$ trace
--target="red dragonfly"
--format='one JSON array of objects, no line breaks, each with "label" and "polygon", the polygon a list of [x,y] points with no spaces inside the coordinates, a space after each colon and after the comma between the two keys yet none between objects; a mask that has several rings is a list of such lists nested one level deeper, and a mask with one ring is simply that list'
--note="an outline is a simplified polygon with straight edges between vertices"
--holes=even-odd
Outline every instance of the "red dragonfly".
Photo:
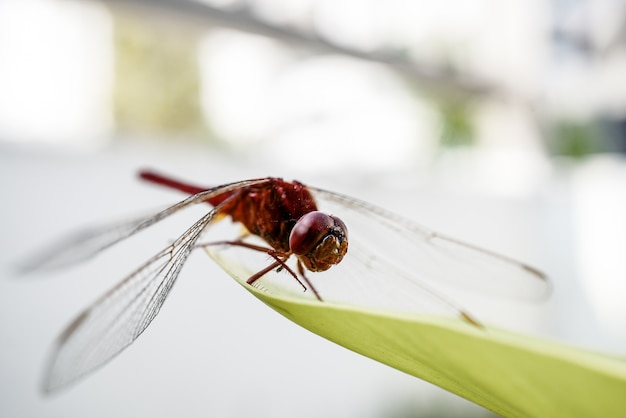
[{"label": "red dragonfly", "polygon": [[[464,309],[444,296],[440,284],[467,288],[495,295],[524,300],[539,300],[548,296],[550,287],[544,274],[528,265],[437,233],[371,204],[347,196],[302,184],[272,177],[241,181],[210,188],[196,186],[149,171],[139,174],[145,180],[185,192],[189,197],[158,213],[128,222],[91,229],[69,239],[28,266],[29,271],[57,267],[84,260],[191,205],[207,203],[213,207],[172,243],[147,261],[79,315],[58,338],[44,385],[44,390],[52,391],[65,386],[105,363],[133,342],[155,318],[191,252],[200,246],[236,248],[262,254],[266,263],[247,279],[247,284],[256,286],[286,277],[314,300],[409,312],[420,312],[428,306],[444,309],[472,325],[481,326]],[[200,244],[199,239],[214,221],[227,217],[246,228],[247,233],[237,239]],[[313,281],[309,273],[325,272]]]}]

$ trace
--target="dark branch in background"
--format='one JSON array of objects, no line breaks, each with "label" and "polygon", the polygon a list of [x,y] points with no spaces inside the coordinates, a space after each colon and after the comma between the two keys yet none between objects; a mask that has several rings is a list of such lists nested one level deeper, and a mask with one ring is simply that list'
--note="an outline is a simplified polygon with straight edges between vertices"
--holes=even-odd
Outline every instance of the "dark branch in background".
[{"label": "dark branch in background", "polygon": [[143,7],[167,12],[169,16],[177,14],[183,18],[213,25],[226,27],[270,37],[292,45],[303,47],[319,53],[344,55],[385,65],[399,72],[417,84],[420,88],[439,95],[463,98],[490,95],[500,95],[504,93],[499,88],[484,81],[456,73],[449,69],[412,62],[401,56],[399,51],[381,49],[380,51],[368,52],[340,45],[324,38],[314,33],[310,33],[290,27],[273,24],[259,19],[247,8],[232,10],[218,8],[192,0],[99,0],[105,3],[120,5],[138,5]]}]

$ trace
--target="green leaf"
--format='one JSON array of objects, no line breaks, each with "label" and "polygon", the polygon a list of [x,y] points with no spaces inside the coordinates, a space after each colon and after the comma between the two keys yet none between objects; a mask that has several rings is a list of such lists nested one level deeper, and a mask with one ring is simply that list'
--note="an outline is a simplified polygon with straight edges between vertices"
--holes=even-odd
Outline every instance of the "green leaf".
[{"label": "green leaf", "polygon": [[249,274],[242,267],[227,261],[216,254],[209,253],[215,260],[252,294],[285,317],[316,334],[363,355],[430,382],[504,416],[551,417],[624,416],[626,412],[626,360],[591,352],[554,342],[512,333],[492,328],[478,328],[463,321],[429,316],[404,315],[312,300],[264,284],[263,291],[244,283]]}]

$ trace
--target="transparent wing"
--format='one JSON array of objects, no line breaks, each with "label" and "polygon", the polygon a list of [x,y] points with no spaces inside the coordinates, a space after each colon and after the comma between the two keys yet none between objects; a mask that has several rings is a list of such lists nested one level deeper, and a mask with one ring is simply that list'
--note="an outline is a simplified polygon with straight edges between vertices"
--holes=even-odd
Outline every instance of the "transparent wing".
[{"label": "transparent wing", "polygon": [[154,214],[149,217],[144,217],[107,224],[80,230],[73,234],[69,235],[47,247],[19,264],[19,273],[27,274],[40,271],[58,269],[70,266],[92,258],[93,256],[120,241],[135,234],[147,226],[145,222],[153,218]]},{"label": "transparent wing", "polygon": [[550,294],[550,285],[545,275],[536,269],[507,257],[477,247],[440,234],[378,207],[356,199],[320,189],[309,187],[317,198],[320,209],[333,212],[347,224],[349,240],[349,251],[341,264],[328,271],[336,270],[337,279],[315,278],[315,284],[326,299],[404,310],[417,310],[412,304],[428,301],[464,317],[464,310],[444,296],[446,286],[469,289],[484,294],[510,298],[514,300],[540,301]]},{"label": "transparent wing", "polygon": [[[44,391],[51,391],[63,387],[105,363],[134,341],[154,319],[178,276],[180,270],[202,233],[221,211],[219,206],[206,214],[170,245],[154,256],[78,316],[65,330],[57,340],[44,382]],[[88,258],[190,205],[204,202],[214,196],[253,184],[262,183],[265,179],[257,179],[238,182],[216,187],[192,196],[152,216],[113,226],[96,228],[75,236],[69,240],[65,246],[40,257],[38,262],[30,265],[30,271],[68,264]]]},{"label": "transparent wing", "polygon": [[146,328],[158,313],[177,277],[181,268],[204,230],[211,222],[218,211],[214,209],[205,215],[174,242],[149,260],[79,315],[65,330],[57,340],[44,383],[44,390],[48,392],[63,387],[105,363],[133,342]]},{"label": "transparent wing", "polygon": [[156,214],[124,222],[104,225],[93,228],[83,230],[58,242],[21,264],[20,269],[21,273],[29,273],[44,270],[65,267],[91,258],[102,251],[183,209],[191,205],[204,202],[217,195],[250,185],[267,181],[262,179],[256,179],[236,182],[212,188],[200,193],[191,196],[174,205],[167,208]]}]

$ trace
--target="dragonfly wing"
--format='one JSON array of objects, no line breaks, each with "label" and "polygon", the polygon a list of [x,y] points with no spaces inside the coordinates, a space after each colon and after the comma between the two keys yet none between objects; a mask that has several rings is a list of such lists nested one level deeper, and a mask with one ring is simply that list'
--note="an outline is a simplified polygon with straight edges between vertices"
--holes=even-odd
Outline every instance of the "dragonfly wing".
[{"label": "dragonfly wing", "polygon": [[86,260],[107,248],[139,231],[141,225],[152,217],[141,217],[133,220],[103,225],[82,230],[59,241],[31,257],[20,265],[20,272],[26,274],[38,271],[57,269],[73,265]]},{"label": "dragonfly wing", "polygon": [[205,215],[174,242],[144,264],[79,315],[65,330],[57,340],[44,384],[44,390],[48,392],[65,386],[107,362],[129,345],[140,335],[156,316],[174,283],[183,265],[202,233],[215,217],[218,210],[214,209]]},{"label": "dragonfly wing", "polygon": [[177,212],[191,205],[205,202],[212,197],[250,185],[267,181],[262,179],[235,182],[215,187],[191,196],[172,206],[152,215],[120,223],[105,225],[81,231],[51,246],[22,264],[20,269],[22,273],[30,273],[35,271],[65,267],[91,258],[102,251],[127,238],[151,226]]},{"label": "dragonfly wing", "polygon": [[443,285],[450,285],[496,296],[502,296],[518,300],[535,301],[545,299],[550,292],[550,285],[545,275],[536,269],[512,259],[438,233],[376,206],[356,199],[320,189],[311,188],[323,209],[323,203],[346,223],[350,240],[350,246],[346,260],[354,250],[360,264],[368,266],[378,274],[399,278],[396,282],[414,283],[404,289],[409,293],[411,286],[414,292],[421,292]]}]

